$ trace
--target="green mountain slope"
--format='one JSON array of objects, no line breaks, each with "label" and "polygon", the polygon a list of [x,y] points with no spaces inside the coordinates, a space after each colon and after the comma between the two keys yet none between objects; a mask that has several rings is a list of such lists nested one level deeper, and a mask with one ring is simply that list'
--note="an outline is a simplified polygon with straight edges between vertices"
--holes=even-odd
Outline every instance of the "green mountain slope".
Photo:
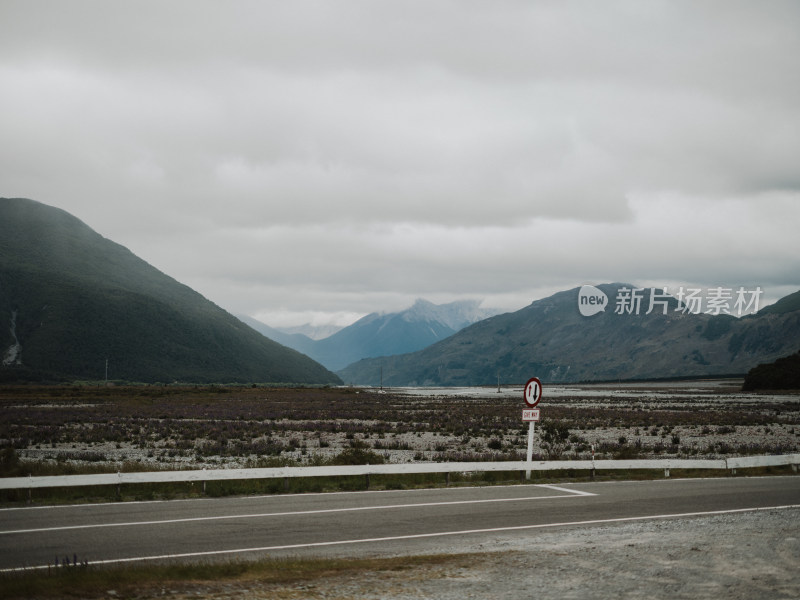
[{"label": "green mountain slope", "polygon": [[104,238],[67,212],[29,200],[0,198],[0,377],[6,380],[17,377],[103,378],[108,358],[109,378],[136,381],[337,383],[339,378],[308,357],[269,340],[194,291],[147,264],[125,248]]},{"label": "green mountain slope", "polygon": [[[477,323],[423,350],[414,353],[359,361],[338,372],[346,383],[377,385],[382,371],[383,385],[494,385],[499,374],[502,381],[520,383],[535,375],[548,382],[564,382],[743,374],[758,363],[776,359],[794,351],[800,338],[800,310],[763,311],[757,315],[740,319],[725,315],[692,314],[675,311],[677,300],[671,299],[666,315],[661,309],[645,315],[650,293],[645,293],[640,314],[615,314],[614,299],[623,283],[597,286],[608,296],[610,305],[605,311],[586,318],[578,310],[578,288],[558,293],[515,312],[496,316]],[[793,295],[782,306],[790,309]]]}]

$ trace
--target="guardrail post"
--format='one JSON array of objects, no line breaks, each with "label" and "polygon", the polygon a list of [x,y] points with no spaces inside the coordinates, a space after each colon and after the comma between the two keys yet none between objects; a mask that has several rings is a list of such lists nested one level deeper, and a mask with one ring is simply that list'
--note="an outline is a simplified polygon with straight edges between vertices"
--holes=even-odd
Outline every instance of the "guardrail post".
[{"label": "guardrail post", "polygon": [[366,489],[369,490],[370,486],[370,477],[369,473],[366,473],[365,476],[365,481]]},{"label": "guardrail post", "polygon": [[33,474],[29,473],[29,479],[28,498],[28,504],[32,504],[32,475]]},{"label": "guardrail post", "polygon": [[446,472],[446,487],[449,487],[450,483],[450,471]]},{"label": "guardrail post", "polygon": [[118,497],[121,498],[121,473],[119,470],[117,474],[118,475],[117,494]]},{"label": "guardrail post", "polygon": [[670,470],[667,466],[667,468],[665,468],[664,473],[665,478],[669,478],[670,476]]},{"label": "guardrail post", "polygon": [[798,471],[798,463],[797,465],[796,463],[791,465],[792,469],[793,472],[797,473]]},{"label": "guardrail post", "polygon": [[203,482],[203,495],[206,495],[206,484],[205,473],[206,469],[205,467],[202,469],[204,474]]}]

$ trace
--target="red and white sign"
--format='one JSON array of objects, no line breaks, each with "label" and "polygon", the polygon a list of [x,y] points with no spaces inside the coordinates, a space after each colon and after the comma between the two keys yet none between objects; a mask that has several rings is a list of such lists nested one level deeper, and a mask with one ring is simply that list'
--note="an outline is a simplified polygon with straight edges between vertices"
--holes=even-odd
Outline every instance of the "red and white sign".
[{"label": "red and white sign", "polygon": [[524,409],[522,415],[522,420],[525,422],[538,422],[540,419],[540,409]]},{"label": "red and white sign", "polygon": [[535,408],[541,399],[542,393],[542,388],[540,380],[533,376],[526,384],[524,390],[524,399],[527,405],[531,408]]}]

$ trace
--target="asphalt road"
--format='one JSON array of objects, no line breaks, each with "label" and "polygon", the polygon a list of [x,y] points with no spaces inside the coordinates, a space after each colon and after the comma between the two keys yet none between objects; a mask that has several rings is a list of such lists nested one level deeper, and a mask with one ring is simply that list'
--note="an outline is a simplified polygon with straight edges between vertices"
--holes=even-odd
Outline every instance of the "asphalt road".
[{"label": "asphalt road", "polygon": [[688,519],[705,514],[800,505],[800,477],[777,477],[698,479],[490,487],[274,496],[0,509],[0,569],[43,568],[65,558],[92,563],[121,563],[145,560],[224,560],[270,556],[365,556],[424,553],[432,549],[457,552],[461,546],[502,536],[536,536],[537,532],[630,522],[645,519]]}]

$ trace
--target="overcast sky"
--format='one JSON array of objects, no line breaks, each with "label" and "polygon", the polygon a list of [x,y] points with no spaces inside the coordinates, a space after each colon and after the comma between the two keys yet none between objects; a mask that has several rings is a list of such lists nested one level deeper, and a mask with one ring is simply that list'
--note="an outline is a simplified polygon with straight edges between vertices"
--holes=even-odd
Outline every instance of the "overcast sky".
[{"label": "overcast sky", "polygon": [[30,198],[67,210],[98,231],[231,312],[252,315],[273,326],[336,321],[343,325],[368,312],[399,310],[421,297],[437,302],[483,298],[484,305],[513,311],[552,293],[584,284],[623,281],[642,286],[761,287],[768,302],[800,288],[800,3],[793,1],[628,2],[438,1],[79,1],[0,0],[0,196]]}]

